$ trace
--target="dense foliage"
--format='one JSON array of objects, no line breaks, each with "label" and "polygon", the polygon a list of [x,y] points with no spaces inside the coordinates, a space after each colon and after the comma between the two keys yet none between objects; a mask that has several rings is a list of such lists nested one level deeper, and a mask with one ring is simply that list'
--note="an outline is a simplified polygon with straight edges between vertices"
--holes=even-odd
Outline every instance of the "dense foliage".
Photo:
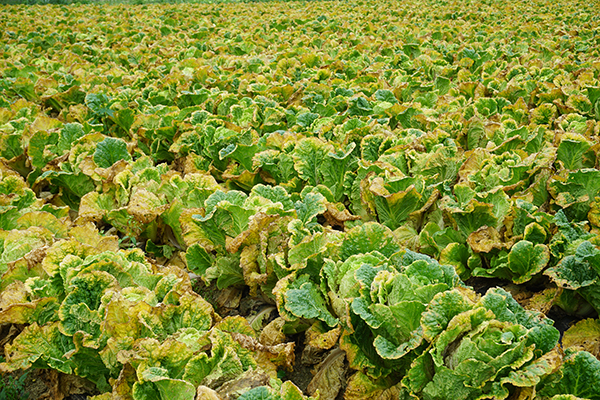
[{"label": "dense foliage", "polygon": [[[118,6],[3,6],[0,14],[0,323],[26,326],[5,348],[0,372],[44,367],[87,378],[102,392],[96,399],[304,399],[307,394],[333,400],[340,391],[345,399],[578,399],[598,399],[600,322],[594,319],[600,309],[600,63],[597,8],[587,2],[415,1],[343,2]],[[305,394],[283,375],[295,369],[296,337],[304,337],[303,352],[323,354]],[[191,278],[228,295],[231,315],[225,316],[195,290]],[[562,334],[547,316],[550,309],[582,320]],[[241,295],[268,305],[245,313],[239,308]]]}]

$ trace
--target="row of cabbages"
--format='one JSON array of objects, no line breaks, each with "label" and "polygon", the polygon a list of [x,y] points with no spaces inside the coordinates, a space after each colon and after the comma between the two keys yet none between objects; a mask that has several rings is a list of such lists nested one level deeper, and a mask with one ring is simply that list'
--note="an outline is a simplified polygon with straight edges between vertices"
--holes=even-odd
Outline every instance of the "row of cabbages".
[{"label": "row of cabbages", "polygon": [[[188,268],[221,288],[242,284],[276,304],[280,316],[265,325],[252,326],[243,316],[220,318],[202,297],[193,292],[184,263],[175,255],[167,266],[156,265],[139,248],[123,249],[124,241],[108,234],[101,234],[89,220],[94,216],[81,205],[79,219],[72,223],[65,209],[38,200],[18,175],[4,168],[1,188],[6,201],[3,238],[0,322],[27,325],[5,350],[6,361],[0,365],[4,372],[29,367],[50,368],[84,377],[94,382],[105,398],[127,395],[136,399],[165,398],[237,398],[302,398],[302,393],[290,382],[281,383],[276,370],[293,368],[294,346],[285,335],[305,331],[307,345],[321,350],[332,350],[311,387],[333,397],[340,388],[344,356],[353,372],[345,390],[345,399],[385,396],[437,399],[505,398],[517,394],[523,398],[568,394],[595,399],[588,382],[598,373],[600,363],[588,352],[561,351],[558,332],[541,313],[524,309],[503,289],[490,289],[483,297],[464,285],[453,267],[441,264],[429,257],[401,247],[390,228],[374,222],[359,224],[343,232],[318,223],[318,216],[332,222],[334,227],[352,219],[341,204],[327,200],[331,193],[323,187],[308,188],[294,199],[284,188],[256,185],[249,196],[237,191],[222,191],[207,174],[171,175],[168,184],[191,185],[177,201],[183,202],[195,195],[205,197],[200,208],[180,210],[182,229],[173,232],[175,249],[178,235],[191,243],[184,256]],[[598,252],[574,224],[555,222],[566,234],[582,234],[576,253],[563,262],[594,262]],[[140,180],[158,169],[152,167],[126,174],[142,162],[128,164],[114,179],[118,183],[123,175]],[[132,219],[157,208],[144,208],[132,200],[125,210]],[[165,190],[156,181],[148,180],[145,192],[154,196]],[[154,224],[156,216],[136,222]]]},{"label": "row of cabbages", "polygon": [[[259,136],[255,130],[233,130],[219,117],[191,107],[159,120],[183,119],[177,144],[177,162],[156,164],[142,147],[143,140],[129,142],[102,134],[105,125],[67,123],[37,115],[33,121],[25,121],[23,133],[16,130],[10,137],[28,138],[27,150],[7,162],[22,174],[28,171],[28,184],[55,204],[64,204],[79,212],[79,219],[111,225],[132,241],[152,240],[151,249],[168,252],[195,243],[195,225],[201,225],[209,251],[226,248],[223,235],[234,237],[244,230],[249,218],[261,206],[252,204],[242,205],[248,195],[282,202],[282,217],[293,211],[309,192],[318,192],[325,199],[311,200],[327,211],[315,211],[324,224],[340,228],[375,220],[393,230],[401,245],[455,266],[461,277],[495,277],[521,284],[537,280],[542,272],[563,263],[565,256],[573,255],[581,239],[596,245],[600,218],[596,198],[600,193],[600,172],[596,168],[596,147],[588,136],[561,132],[553,138],[544,126],[518,127],[508,124],[494,131],[487,148],[481,148],[490,138],[475,121],[469,132],[476,140],[466,153],[460,141],[441,129],[426,133],[417,129],[405,129],[393,134],[355,119],[338,126],[342,143],[292,132],[276,131]],[[209,227],[225,210],[212,213],[220,200],[241,204],[235,227],[220,226],[215,230]],[[578,228],[568,234],[566,226],[572,221]],[[236,189],[235,195],[220,195],[229,189]],[[583,281],[568,283],[575,290]],[[147,133],[149,128],[139,127],[139,131]],[[214,193],[207,207],[204,203]],[[169,249],[155,248],[168,245]]]}]

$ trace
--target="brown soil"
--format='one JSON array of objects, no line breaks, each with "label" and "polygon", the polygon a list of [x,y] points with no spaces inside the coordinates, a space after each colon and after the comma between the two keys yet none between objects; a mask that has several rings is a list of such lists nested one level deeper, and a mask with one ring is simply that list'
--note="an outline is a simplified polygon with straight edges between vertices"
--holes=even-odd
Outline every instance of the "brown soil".
[{"label": "brown soil", "polygon": [[26,376],[17,399],[13,400],[84,400],[93,395],[98,394],[94,384],[82,378],[72,375],[63,374],[53,370],[41,369],[32,369],[27,371],[18,371],[2,376],[2,379],[5,383],[12,379],[13,381],[19,379],[24,375]]}]

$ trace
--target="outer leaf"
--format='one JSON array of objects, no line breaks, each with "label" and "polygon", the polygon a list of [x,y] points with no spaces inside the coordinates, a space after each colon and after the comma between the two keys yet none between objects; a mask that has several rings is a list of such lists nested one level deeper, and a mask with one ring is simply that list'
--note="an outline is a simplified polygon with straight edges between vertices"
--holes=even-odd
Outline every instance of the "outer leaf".
[{"label": "outer leaf", "polygon": [[332,146],[316,138],[305,138],[298,143],[294,152],[294,167],[301,178],[307,181],[309,185],[316,186],[324,182],[323,176],[321,170],[321,162],[326,159],[328,153],[332,150]]},{"label": "outer leaf", "polygon": [[395,242],[394,234],[387,227],[374,223],[368,223],[354,228],[347,232],[342,243],[340,256],[344,260],[355,254],[365,254],[373,251],[377,251],[388,257],[397,252],[400,248]]},{"label": "outer leaf", "polygon": [[379,220],[385,225],[393,229],[398,228],[409,216],[413,212],[419,209],[421,204],[422,196],[417,190],[414,185],[409,186],[406,191],[391,193],[383,187],[383,178],[376,178],[368,189],[376,195],[375,200],[376,209],[379,216]]},{"label": "outer leaf", "polygon": [[563,162],[563,165],[570,170],[577,170],[583,168],[583,155],[588,151],[591,146],[589,142],[582,136],[571,134],[567,137],[563,137],[558,147],[557,154],[557,159]]},{"label": "outer leaf", "polygon": [[305,282],[300,285],[294,284],[284,292],[285,308],[290,312],[298,317],[310,319],[320,319],[326,323],[331,327],[335,327],[338,322],[331,314],[327,308],[325,302],[319,289],[312,283],[299,278],[299,282]]},{"label": "outer leaf", "polygon": [[41,327],[35,323],[25,328],[23,332],[10,344],[6,346],[7,363],[0,364],[0,371],[7,372],[22,369],[27,369],[32,366],[43,367],[49,367],[67,374],[72,373],[75,367],[75,363],[65,357],[67,353],[75,349],[72,339],[60,333],[57,322]]},{"label": "outer leaf", "polygon": [[600,321],[596,319],[587,319],[578,322],[567,330],[563,335],[562,344],[565,349],[571,348],[587,351],[598,357],[600,354]]},{"label": "outer leaf", "polygon": [[325,398],[335,398],[337,395],[342,385],[345,372],[344,364],[345,354],[341,349],[334,349],[328,356],[319,366],[318,372],[315,375],[307,387],[307,393],[312,395],[319,391],[319,395]]},{"label": "outer leaf", "polygon": [[394,384],[391,379],[372,379],[360,372],[356,372],[350,379],[344,395],[345,400],[358,400],[395,399],[405,400],[410,398],[400,384]]},{"label": "outer leaf", "polygon": [[550,253],[547,247],[542,244],[535,245],[527,240],[521,240],[512,247],[508,257],[508,267],[515,275],[512,281],[519,284],[529,281],[547,265],[550,259]]},{"label": "outer leaf", "polygon": [[134,383],[132,390],[133,400],[194,400],[196,393],[196,388],[188,382],[182,380],[170,379],[168,377],[153,375],[146,373],[141,376],[147,381]]},{"label": "outer leaf", "polygon": [[127,146],[124,140],[108,137],[97,144],[96,150],[93,155],[94,161],[99,168],[108,168],[120,160],[131,161],[131,156],[127,150]]},{"label": "outer leaf", "polygon": [[585,351],[571,352],[564,361],[559,374],[560,378],[555,382],[548,384],[540,391],[540,395],[549,396],[564,394],[570,394],[575,396],[592,400],[600,399],[600,389],[596,383],[600,378],[600,361],[591,354]]}]

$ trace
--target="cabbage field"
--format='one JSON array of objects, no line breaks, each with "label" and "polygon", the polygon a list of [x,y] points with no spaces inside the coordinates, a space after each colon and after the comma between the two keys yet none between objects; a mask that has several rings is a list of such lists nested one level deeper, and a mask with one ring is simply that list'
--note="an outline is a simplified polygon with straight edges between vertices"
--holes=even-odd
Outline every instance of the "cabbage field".
[{"label": "cabbage field", "polygon": [[47,371],[62,389],[53,399],[68,398],[67,382],[92,400],[341,400],[600,399],[600,9],[594,1],[409,0],[337,1],[194,4],[0,6],[0,371],[5,376]]}]

